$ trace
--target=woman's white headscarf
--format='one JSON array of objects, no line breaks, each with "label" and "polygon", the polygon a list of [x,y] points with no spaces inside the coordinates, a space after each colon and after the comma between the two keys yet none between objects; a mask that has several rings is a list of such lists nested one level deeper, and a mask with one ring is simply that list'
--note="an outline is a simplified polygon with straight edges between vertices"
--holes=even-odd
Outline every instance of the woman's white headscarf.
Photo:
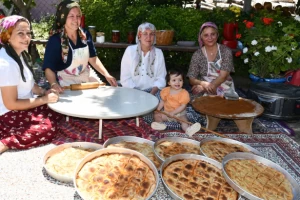
[{"label": "woman's white headscarf", "polygon": [[[149,29],[152,31],[156,32],[156,29],[154,25],[150,23],[146,22],[138,26],[136,37],[137,49],[136,53],[137,52],[134,57],[134,64],[135,68],[134,75],[138,77],[139,73],[138,67],[141,66],[142,59],[142,55],[141,44],[139,38],[139,34],[145,32],[145,30]],[[151,48],[150,51],[148,66],[146,66],[147,75],[151,77],[151,79],[154,75],[154,65],[155,57],[156,57],[154,45],[156,44],[156,36],[154,36],[154,40]]]}]

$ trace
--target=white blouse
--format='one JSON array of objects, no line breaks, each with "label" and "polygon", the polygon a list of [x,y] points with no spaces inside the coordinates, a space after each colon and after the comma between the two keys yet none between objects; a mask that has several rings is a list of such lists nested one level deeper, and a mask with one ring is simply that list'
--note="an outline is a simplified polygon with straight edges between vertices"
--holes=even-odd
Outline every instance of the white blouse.
[{"label": "white blouse", "polygon": [[138,67],[139,71],[138,75],[134,75],[134,73],[136,66],[134,66],[134,58],[137,51],[137,45],[127,46],[121,62],[121,71],[120,80],[123,87],[133,88],[137,88],[141,90],[152,88],[156,86],[160,89],[164,88],[166,85],[166,70],[164,56],[161,49],[155,48],[155,54],[156,54],[154,62],[154,75],[152,78],[147,75],[146,65],[150,65],[149,61],[149,57],[150,51],[144,56],[142,56],[142,60],[141,67]]}]

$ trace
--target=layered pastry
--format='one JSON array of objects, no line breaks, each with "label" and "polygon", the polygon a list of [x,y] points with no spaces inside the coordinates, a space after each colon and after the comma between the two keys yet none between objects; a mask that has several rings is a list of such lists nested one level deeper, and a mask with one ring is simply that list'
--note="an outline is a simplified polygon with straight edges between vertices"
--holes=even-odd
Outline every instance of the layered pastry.
[{"label": "layered pastry", "polygon": [[119,143],[111,144],[106,147],[118,147],[125,148],[137,151],[141,153],[151,160],[157,168],[159,168],[161,164],[160,160],[157,158],[153,150],[153,148],[150,144],[146,143],[142,143],[127,141],[122,141]]},{"label": "layered pastry", "polygon": [[191,143],[185,142],[181,142],[183,143],[177,142],[167,141],[163,141],[155,147],[155,150],[158,155],[164,160],[169,157],[173,155],[180,154],[190,153],[191,154],[200,154],[200,146]]},{"label": "layered pastry", "polygon": [[84,149],[72,147],[70,147],[63,150],[58,153],[53,155],[47,159],[46,164],[47,170],[49,170],[58,174],[69,178],[72,179],[74,175],[75,169],[77,165],[80,161],[82,159],[88,154],[96,150],[92,149]]},{"label": "layered pastry", "polygon": [[169,165],[164,168],[162,175],[164,181],[171,190],[183,199],[192,200],[206,199],[215,200],[238,200],[238,194],[226,181],[222,174],[221,170],[213,165],[205,161],[199,160],[187,159],[182,160],[178,160],[169,164]]},{"label": "layered pastry", "polygon": [[292,200],[293,198],[292,187],[290,183],[284,175],[284,174],[255,160],[241,159],[231,160],[225,165],[225,170],[229,177],[237,184],[242,188],[252,194],[256,196],[265,200]]},{"label": "layered pastry", "polygon": [[218,162],[222,162],[223,159],[227,154],[235,152],[251,152],[248,149],[238,144],[227,143],[227,142],[211,140],[204,143],[200,146],[203,153],[208,157],[218,161]]},{"label": "layered pastry", "polygon": [[156,185],[156,179],[154,174],[150,167],[137,156],[128,154],[112,153],[99,156],[90,161],[85,163],[81,169],[77,174],[76,179],[76,185],[81,194],[84,199],[96,199],[107,200],[112,199],[116,200],[123,199],[128,199],[137,200],[146,199],[154,192]]}]

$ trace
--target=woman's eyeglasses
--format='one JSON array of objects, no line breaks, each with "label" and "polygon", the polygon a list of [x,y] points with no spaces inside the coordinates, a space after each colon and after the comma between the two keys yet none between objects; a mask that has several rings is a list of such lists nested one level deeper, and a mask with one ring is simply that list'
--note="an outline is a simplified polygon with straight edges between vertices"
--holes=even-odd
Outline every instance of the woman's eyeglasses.
[{"label": "woman's eyeglasses", "polygon": [[145,36],[143,37],[151,36],[149,37],[153,37],[157,34],[154,32],[148,34],[147,32],[143,32],[141,35]]}]

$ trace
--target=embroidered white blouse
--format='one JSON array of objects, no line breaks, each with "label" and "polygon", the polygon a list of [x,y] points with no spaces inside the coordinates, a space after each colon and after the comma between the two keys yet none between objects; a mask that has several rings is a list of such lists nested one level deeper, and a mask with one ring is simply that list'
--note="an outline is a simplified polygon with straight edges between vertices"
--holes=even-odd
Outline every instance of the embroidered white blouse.
[{"label": "embroidered white blouse", "polygon": [[[166,82],[165,78],[166,76],[166,70],[164,56],[161,49],[155,48],[155,59],[153,65],[154,66],[153,71],[154,74],[152,78],[149,76],[147,74],[146,66],[151,65],[149,56],[149,52],[144,56],[142,56],[141,64],[138,68],[135,65],[134,58],[137,53],[137,45],[127,46],[121,62],[121,71],[120,80],[123,87],[134,88],[138,89],[143,90],[155,87],[155,86],[161,89],[166,86]],[[138,73],[134,73],[136,68],[138,69]]]}]

